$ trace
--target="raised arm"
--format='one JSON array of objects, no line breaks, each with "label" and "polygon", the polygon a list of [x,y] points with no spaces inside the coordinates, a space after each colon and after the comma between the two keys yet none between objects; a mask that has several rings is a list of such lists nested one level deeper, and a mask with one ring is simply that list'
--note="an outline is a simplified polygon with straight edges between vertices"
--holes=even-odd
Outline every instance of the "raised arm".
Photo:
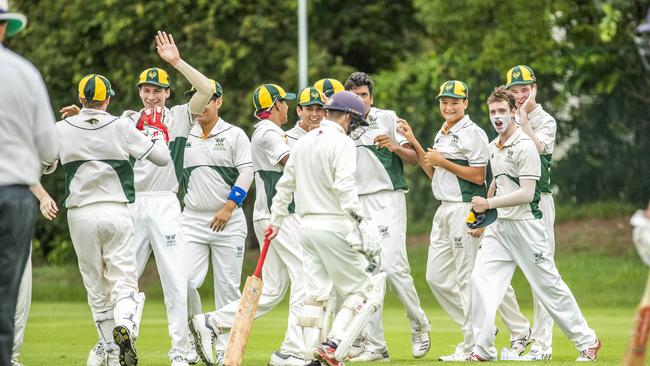
[{"label": "raised arm", "polygon": [[399,119],[398,122],[397,131],[405,137],[415,153],[417,158],[417,161],[422,170],[426,173],[430,180],[433,176],[434,168],[429,165],[425,164],[425,152],[423,148],[419,142],[414,135],[411,127],[405,119]]}]

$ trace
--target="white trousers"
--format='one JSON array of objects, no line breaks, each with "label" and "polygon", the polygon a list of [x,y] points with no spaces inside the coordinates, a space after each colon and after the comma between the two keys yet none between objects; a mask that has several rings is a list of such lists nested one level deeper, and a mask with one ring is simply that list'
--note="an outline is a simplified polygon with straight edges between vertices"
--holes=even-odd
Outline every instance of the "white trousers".
[{"label": "white trousers", "polygon": [[466,217],[471,208],[471,204],[462,202],[442,202],[435,214],[433,219],[427,263],[426,280],[440,305],[461,328],[463,336],[463,342],[457,346],[455,352],[460,353],[469,353],[474,345],[469,308],[471,292],[470,287],[470,279],[480,238],[475,238],[468,234],[468,229],[466,225]]},{"label": "white trousers", "polygon": [[[406,237],[407,215],[405,194],[401,191],[384,191],[373,194],[359,196],[360,201],[366,214],[373,219],[380,228],[381,236],[381,271],[385,272],[388,286],[402,303],[405,309],[412,331],[420,330],[429,332],[430,326],[426,315],[421,307],[419,297],[415,288],[406,250]],[[366,347],[369,351],[380,353],[386,350],[387,346],[385,341],[382,320],[383,306],[371,316],[367,326],[368,334],[368,343]]]},{"label": "white trousers", "polygon": [[[533,294],[534,314],[534,320],[531,335],[533,342],[532,349],[536,349],[544,353],[552,354],[553,319],[545,309],[540,300],[535,294]],[[511,339],[516,339],[521,338],[527,335],[531,325],[521,312],[513,288],[509,286],[502,304],[499,309],[500,314],[511,335]],[[550,249],[550,253],[554,258],[555,246],[554,224],[555,220],[555,207],[552,194],[548,193],[542,193],[539,205],[543,215],[542,220],[549,241]]]},{"label": "white trousers", "polygon": [[149,257],[153,252],[163,291],[168,321],[168,332],[171,339],[170,359],[184,355],[187,339],[187,288],[188,278],[186,268],[182,259],[185,245],[182,232],[180,218],[181,214],[180,205],[175,193],[171,192],[137,192],[135,202],[129,206],[134,220],[135,233],[134,238],[138,278],[142,275]]},{"label": "white trousers", "polygon": [[[284,341],[281,346],[280,351],[285,354],[289,354],[298,357],[303,357],[305,351],[302,328],[296,323],[302,309],[302,301],[305,295],[304,290],[304,276],[302,266],[302,249],[299,242],[300,236],[300,222],[297,214],[292,214],[285,219],[276,238],[271,242],[262,271],[262,276],[264,284],[255,316],[257,318],[267,313],[280,303],[290,288],[288,325]],[[215,327],[231,328],[235,316],[241,301],[237,300],[210,314],[210,322]],[[270,220],[254,220],[254,229],[259,243],[263,246],[264,232]]]},{"label": "white trousers", "polygon": [[26,324],[31,305],[32,285],[32,270],[31,248],[24,272],[21,279],[18,295],[15,315],[14,319],[15,323],[14,340],[11,359],[13,361],[17,361],[23,344]]},{"label": "white trousers", "polygon": [[[238,208],[233,213],[228,223],[223,231],[219,232],[212,231],[210,225],[215,213],[207,212],[199,212],[185,209],[182,214],[182,224],[183,232],[186,243],[185,259],[189,278],[188,301],[188,314],[202,314],[201,302],[198,290],[202,285],[208,271],[209,263],[212,263],[215,308],[218,310],[241,297],[240,286],[242,269],[247,231],[246,221],[242,210]],[[218,350],[224,350],[227,342],[227,337],[219,337],[216,346]]]},{"label": "white trousers", "polygon": [[596,342],[595,332],[588,326],[572,293],[561,277],[555,265],[543,224],[540,220],[529,220],[517,221],[497,219],[498,220],[487,228],[477,255],[471,282],[472,293],[470,311],[475,339],[474,353],[486,358],[496,358],[496,350],[494,346],[495,314],[502,300],[516,267],[520,268],[531,286],[533,291],[560,328],[580,352]]},{"label": "white trousers", "polygon": [[[132,218],[126,204],[105,202],[87,205],[79,208],[69,208],[67,215],[70,233],[74,249],[78,259],[78,264],[86,291],[89,305],[96,321],[105,320],[109,317],[118,325],[122,325],[128,328],[133,335],[137,334],[136,328],[140,325],[134,322],[136,309],[132,300],[138,294],[137,269],[133,240],[134,226]],[[104,339],[106,334],[99,333],[100,337]]]}]

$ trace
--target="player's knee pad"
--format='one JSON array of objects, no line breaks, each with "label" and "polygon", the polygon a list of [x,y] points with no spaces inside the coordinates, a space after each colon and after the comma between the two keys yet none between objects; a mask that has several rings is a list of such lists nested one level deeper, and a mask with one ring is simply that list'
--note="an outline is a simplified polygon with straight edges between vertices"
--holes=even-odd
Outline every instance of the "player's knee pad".
[{"label": "player's knee pad", "polygon": [[307,328],[321,328],[323,324],[325,302],[316,300],[308,297],[303,300],[302,309],[301,313],[298,317],[297,322],[300,327]]},{"label": "player's knee pad", "polygon": [[143,292],[137,293],[133,292],[127,296],[117,299],[114,310],[114,316],[116,325],[122,325],[126,327],[130,330],[133,339],[137,339],[139,332],[140,323],[144,306],[145,296]]}]

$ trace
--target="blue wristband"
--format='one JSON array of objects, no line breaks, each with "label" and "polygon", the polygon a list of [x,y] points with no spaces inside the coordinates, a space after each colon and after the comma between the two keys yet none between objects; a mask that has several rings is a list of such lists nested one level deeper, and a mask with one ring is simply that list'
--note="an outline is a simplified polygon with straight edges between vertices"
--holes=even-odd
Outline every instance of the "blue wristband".
[{"label": "blue wristband", "polygon": [[233,186],[230,193],[228,197],[229,200],[231,200],[236,203],[239,208],[242,204],[247,195],[246,191],[240,187],[233,185]]}]

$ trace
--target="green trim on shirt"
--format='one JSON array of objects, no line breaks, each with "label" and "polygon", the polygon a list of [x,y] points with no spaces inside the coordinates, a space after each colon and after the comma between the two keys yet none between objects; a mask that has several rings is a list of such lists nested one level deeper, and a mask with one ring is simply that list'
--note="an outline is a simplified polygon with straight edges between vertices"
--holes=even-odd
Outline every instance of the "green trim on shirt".
[{"label": "green trim on shirt", "polygon": [[[272,200],[276,193],[276,185],[282,176],[283,172],[259,170],[257,172],[264,183],[264,189],[266,194],[267,206],[270,213],[272,204]],[[295,203],[293,199],[292,200],[288,207],[288,213],[295,213]]]},{"label": "green trim on shirt", "polygon": [[183,178],[183,169],[184,159],[185,145],[188,138],[180,136],[169,142],[169,147],[170,153],[174,166],[175,173],[177,180],[177,182],[181,182]]},{"label": "green trim on shirt", "polygon": [[[472,182],[466,180],[457,176],[457,178],[461,193],[463,202],[470,202],[473,196],[487,197],[487,188],[485,182],[481,185],[478,185]],[[466,160],[458,159],[447,159],[451,162],[458,165],[467,167],[470,163]]]},{"label": "green trim on shirt", "polygon": [[[186,193],[188,192],[188,188],[190,177],[193,171],[197,168],[202,167],[206,167],[215,170],[222,178],[227,185],[231,187],[234,186],[239,173],[238,169],[234,167],[215,166],[207,165],[197,165],[199,166],[194,166],[183,169],[183,174],[181,183]],[[182,146],[184,147],[184,143]]]},{"label": "green trim on shirt", "polygon": [[544,154],[540,156],[542,169],[541,168],[540,187],[541,192],[548,193],[552,193],[550,178],[552,154]]},{"label": "green trim on shirt", "polygon": [[409,190],[404,176],[403,167],[403,163],[400,157],[396,154],[385,148],[380,148],[374,145],[361,145],[374,153],[388,174],[393,186],[393,190]]},{"label": "green trim on shirt", "polygon": [[117,174],[124,193],[129,203],[133,203],[135,199],[134,178],[133,167],[135,159],[132,158],[128,160],[114,160],[110,159],[104,160],[81,160],[69,162],[62,165],[64,170],[66,181],[66,188],[65,195],[67,200],[70,193],[70,189],[71,181],[82,164],[93,161],[106,163],[111,166]]},{"label": "green trim on shirt", "polygon": [[[540,182],[538,179],[536,182],[535,191],[533,199],[530,203],[531,212],[536,219],[541,219],[543,215],[541,210],[539,208],[539,202],[541,197]],[[513,177],[506,174],[499,174],[494,177],[495,180],[500,176],[505,176],[512,180],[516,184],[520,187],[520,181],[518,177]],[[498,186],[497,189],[498,191]]]}]

